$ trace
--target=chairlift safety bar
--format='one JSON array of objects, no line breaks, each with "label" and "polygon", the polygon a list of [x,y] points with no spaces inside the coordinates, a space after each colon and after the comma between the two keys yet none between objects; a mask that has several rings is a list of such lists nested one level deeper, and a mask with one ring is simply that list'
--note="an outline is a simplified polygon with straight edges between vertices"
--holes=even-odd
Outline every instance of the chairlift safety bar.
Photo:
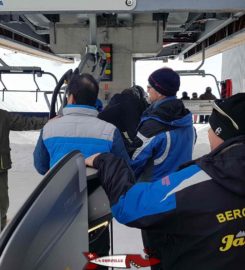
[{"label": "chairlift safety bar", "polygon": [[[4,96],[5,92],[10,92],[29,93],[35,93],[36,95],[36,102],[38,99],[38,92],[50,92],[50,90],[41,90],[36,79],[36,77],[42,77],[42,75],[48,75],[52,77],[55,81],[56,85],[58,83],[57,79],[55,75],[49,72],[45,72],[39,67],[18,66],[13,66],[3,65],[4,66],[0,66],[0,83],[1,83],[3,87],[0,91],[1,93],[2,91],[2,101],[4,101]],[[22,75],[26,74],[33,75],[33,79],[35,86],[36,84],[36,89],[34,90],[24,90],[8,89],[5,84],[2,78],[2,74],[15,74]]]},{"label": "chairlift safety bar", "polygon": [[0,73],[3,74],[15,73],[15,74],[19,73],[23,73],[25,74],[41,72],[41,73],[43,72],[40,67],[36,67],[22,66],[1,66],[0,69]]},{"label": "chairlift safety bar", "polygon": [[213,108],[212,104],[213,104],[214,101],[212,100],[182,100],[186,108],[190,110],[193,114],[200,114],[207,115],[211,115]]},{"label": "chairlift safety bar", "polygon": [[205,75],[205,70],[176,70],[177,73],[181,76],[193,76],[191,75],[205,76],[206,74]]}]

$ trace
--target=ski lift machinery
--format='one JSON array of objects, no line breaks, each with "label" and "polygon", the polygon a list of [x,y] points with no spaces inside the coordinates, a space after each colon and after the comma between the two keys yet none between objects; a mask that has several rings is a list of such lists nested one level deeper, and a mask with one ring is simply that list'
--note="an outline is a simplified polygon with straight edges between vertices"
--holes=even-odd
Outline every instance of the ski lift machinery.
[{"label": "ski lift machinery", "polygon": [[[86,69],[91,71],[87,71],[92,74],[99,83],[100,81],[103,76],[106,65],[106,57],[105,53],[101,50],[98,50],[96,45],[88,45],[86,49],[86,53],[85,55],[82,59],[76,70],[74,71],[71,69],[64,73],[64,74],[60,79],[55,88],[53,92],[51,103],[50,112],[50,118],[52,118],[57,114],[62,114],[62,110],[63,108],[66,104],[66,87],[72,76],[76,71],[80,74],[84,73],[85,68]],[[62,101],[61,106],[58,111],[55,110],[56,106],[55,107],[57,100],[57,96],[59,96],[63,87],[63,97]]]}]

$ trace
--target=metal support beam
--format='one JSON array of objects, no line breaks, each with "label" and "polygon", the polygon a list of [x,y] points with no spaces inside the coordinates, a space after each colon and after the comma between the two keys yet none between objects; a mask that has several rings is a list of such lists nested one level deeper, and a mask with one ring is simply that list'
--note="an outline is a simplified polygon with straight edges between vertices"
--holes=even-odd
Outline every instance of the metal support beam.
[{"label": "metal support beam", "polygon": [[22,36],[22,37],[44,45],[47,45],[47,40],[43,37],[34,32],[26,23],[16,22],[11,22],[7,23],[0,23],[0,28],[1,34],[2,36],[5,28],[8,32],[9,30],[9,37],[10,35],[14,35],[16,34]]},{"label": "metal support beam", "polygon": [[202,44],[202,62],[200,64],[196,69],[197,70],[199,70],[203,65],[205,61],[205,47],[203,42]]},{"label": "metal support beam", "polygon": [[89,22],[90,38],[90,44],[88,45],[97,45],[97,19],[96,14],[90,14],[89,17]]},{"label": "metal support beam", "polygon": [[48,18],[41,14],[26,14],[25,17],[34,25],[45,29],[49,29],[50,20]]},{"label": "metal support beam", "polygon": [[119,13],[124,12],[170,12],[187,11],[192,12],[199,11],[206,12],[210,11],[215,12],[237,12],[245,9],[245,0],[220,0],[216,1],[206,0],[207,1],[199,0],[150,0],[109,0],[79,0],[81,1],[73,0],[68,1],[64,0],[44,0],[40,1],[26,0],[18,1],[20,0],[12,0],[10,1],[3,1],[3,5],[0,8],[0,13],[15,12],[21,13],[23,14],[28,12],[51,13],[49,12],[64,13],[76,11],[82,13],[91,13],[103,11],[110,12],[108,11]]},{"label": "metal support beam", "polygon": [[[193,44],[184,50],[182,52],[184,59],[188,59],[188,61],[199,61],[201,57],[200,58],[201,52],[201,46],[205,46],[205,52],[206,58],[222,52],[240,44],[244,43],[245,29],[245,15],[238,18],[233,18],[234,21],[224,27],[210,36],[209,36],[204,40],[202,42]],[[210,32],[213,33],[213,31]]]},{"label": "metal support beam", "polygon": [[73,63],[74,61],[68,58],[58,56],[51,52],[43,50],[42,48],[37,48],[29,46],[26,44],[21,44],[20,42],[9,40],[6,38],[1,38],[0,36],[0,47],[6,48],[10,50],[16,50],[20,52],[25,53],[29,55],[33,55],[39,57],[55,61],[65,63]]},{"label": "metal support beam", "polygon": [[97,11],[121,11],[123,12],[132,10],[135,8],[137,0],[103,0],[104,1],[98,0],[68,0],[70,1],[64,0],[44,0],[40,1],[26,0],[18,1],[20,0],[13,0],[9,1],[4,1],[0,7],[0,13],[15,12],[21,14],[38,12],[39,13],[45,13],[45,12],[49,13],[53,12],[58,13],[77,12],[86,13],[91,12],[93,13]]},{"label": "metal support beam", "polygon": [[[206,30],[201,34],[197,41],[187,48],[188,49],[183,50],[181,54],[183,55],[191,49],[205,40],[209,37],[216,33],[223,28],[228,25],[237,20],[244,15],[244,12],[238,12],[228,19],[224,21],[208,23],[210,24],[206,26]],[[245,1],[244,2],[245,4]]]},{"label": "metal support beam", "polygon": [[199,11],[206,12],[204,11],[221,12],[233,12],[240,11],[245,9],[245,0],[232,0],[234,1],[226,0],[220,0],[216,1],[208,0],[205,1],[201,0],[172,0],[171,1],[167,0],[137,0],[137,5],[133,12],[156,12],[154,11],[160,12],[165,11],[163,12],[183,11],[187,11],[192,12]]},{"label": "metal support beam", "polygon": [[50,30],[48,29],[37,30],[37,29],[34,24],[33,24],[29,21],[25,15],[22,15],[21,17],[25,23],[26,24],[32,29],[32,31],[39,35],[45,35],[50,33]]}]

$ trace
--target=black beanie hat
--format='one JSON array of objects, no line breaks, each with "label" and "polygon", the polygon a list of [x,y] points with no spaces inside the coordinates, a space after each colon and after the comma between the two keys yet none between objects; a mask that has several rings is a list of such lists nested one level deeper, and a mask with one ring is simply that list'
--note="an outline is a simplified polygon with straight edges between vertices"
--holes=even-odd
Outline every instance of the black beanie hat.
[{"label": "black beanie hat", "polygon": [[155,71],[149,76],[148,80],[151,87],[152,87],[158,92],[163,95],[168,96],[175,96],[180,86],[180,78],[178,74],[178,73],[169,68],[162,68]]},{"label": "black beanie hat", "polygon": [[234,95],[229,98],[221,100],[215,100],[213,106],[213,110],[209,120],[210,125],[215,134],[224,140],[238,136],[245,135],[245,93],[241,93]]}]

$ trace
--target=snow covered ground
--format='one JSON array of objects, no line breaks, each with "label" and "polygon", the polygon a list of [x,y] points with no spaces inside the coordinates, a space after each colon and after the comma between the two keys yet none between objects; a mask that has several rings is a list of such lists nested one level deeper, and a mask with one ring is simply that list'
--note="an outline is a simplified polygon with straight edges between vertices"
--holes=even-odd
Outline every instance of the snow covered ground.
[{"label": "snow covered ground", "polygon": [[[42,180],[42,176],[36,172],[33,166],[33,150],[40,132],[33,131],[31,132],[11,132],[10,137],[12,151],[11,152],[13,166],[9,173],[9,186],[10,206],[8,214],[8,218],[11,219],[37,185]],[[114,253],[117,254],[134,253],[143,254],[143,248],[140,231],[136,229],[128,228],[125,226],[121,225],[114,221]],[[196,125],[198,136],[197,142],[195,146],[193,159],[209,152],[209,147],[207,135],[208,125]]]}]

